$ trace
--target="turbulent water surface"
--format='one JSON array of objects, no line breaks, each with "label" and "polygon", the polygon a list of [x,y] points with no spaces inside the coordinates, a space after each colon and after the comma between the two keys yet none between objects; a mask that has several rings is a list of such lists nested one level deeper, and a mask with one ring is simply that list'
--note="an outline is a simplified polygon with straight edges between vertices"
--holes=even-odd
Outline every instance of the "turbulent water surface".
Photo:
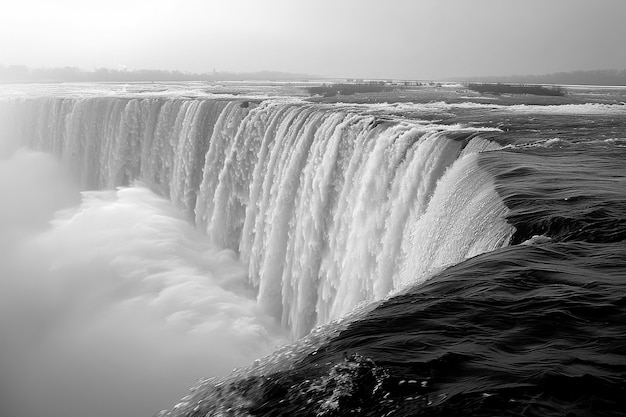
[{"label": "turbulent water surface", "polygon": [[[562,103],[476,97],[450,86],[437,91],[443,100],[419,103],[315,103],[293,96],[294,87],[232,86],[237,94],[212,94],[200,85],[134,85],[5,86],[0,104],[0,227],[0,306],[2,403],[11,416],[92,416],[151,415],[161,409],[160,416],[251,415],[619,415],[626,407],[626,111],[624,90],[572,90]],[[171,407],[199,377],[192,393]],[[228,376],[229,370],[249,365]]]}]

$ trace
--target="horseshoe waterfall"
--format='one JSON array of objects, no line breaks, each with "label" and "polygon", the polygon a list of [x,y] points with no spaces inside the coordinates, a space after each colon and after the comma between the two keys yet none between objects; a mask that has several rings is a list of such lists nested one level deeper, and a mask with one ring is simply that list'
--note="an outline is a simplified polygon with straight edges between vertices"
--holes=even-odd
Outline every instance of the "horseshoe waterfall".
[{"label": "horseshoe waterfall", "polygon": [[[258,303],[291,330],[295,337],[306,335],[313,327],[341,316],[362,302],[382,298],[401,286],[426,279],[427,272],[501,246],[509,240],[512,228],[504,221],[505,209],[487,175],[480,170],[472,153],[497,147],[472,129],[382,121],[374,115],[360,115],[349,110],[271,101],[259,105],[239,101],[209,100],[93,99],[45,99],[22,103],[19,116],[25,119],[18,124],[33,129],[20,132],[31,148],[53,153],[75,173],[83,189],[113,188],[140,181],[177,204],[216,245],[233,250],[248,268],[248,279],[257,293]],[[432,238],[422,243],[424,234]]]},{"label": "horseshoe waterfall", "polygon": [[[571,114],[598,118],[611,133],[623,125],[620,105],[564,104],[560,106],[491,106],[479,103],[363,104],[306,101],[301,98],[178,94],[156,91],[124,93],[105,91],[20,95],[0,100],[0,191],[3,196],[1,254],[3,385],[13,387],[1,397],[13,416],[114,416],[149,415],[173,405],[198,378],[200,384],[174,408],[158,415],[342,415],[363,413],[367,402],[371,415],[427,415],[479,406],[500,408],[508,400],[515,407],[539,395],[532,387],[553,385],[526,380],[524,365],[553,363],[541,356],[579,311],[566,312],[569,301],[556,301],[554,313],[531,293],[516,293],[531,285],[534,270],[551,271],[545,277],[584,276],[583,268],[606,268],[593,251],[609,258],[607,265],[624,265],[618,250],[571,246],[570,241],[600,243],[580,236],[607,236],[593,225],[622,217],[617,190],[624,184],[620,164],[604,162],[600,183],[585,180],[598,173],[591,167],[585,173],[548,154],[556,143],[572,162],[586,151],[580,166],[613,159],[607,145],[622,153],[621,140],[597,134],[592,146],[543,137],[544,127],[559,123],[563,137],[577,137]],[[599,354],[614,367],[599,375],[591,358],[579,377],[618,382],[611,389],[624,389],[622,356],[610,349]],[[545,310],[541,323],[561,320],[553,332],[520,336],[515,325]],[[555,214],[555,204],[577,204],[586,184],[605,200],[590,199],[577,221],[572,207]],[[530,203],[535,188],[544,183],[571,188],[550,191]],[[517,343],[536,344],[539,353],[520,359]],[[575,367],[554,378],[571,387],[579,369]],[[622,241],[623,219],[613,223],[612,246]],[[598,301],[605,281],[582,285]],[[506,367],[519,368],[519,384],[500,375]],[[596,301],[624,316],[623,302]],[[531,123],[543,123],[523,139],[513,136]],[[551,262],[544,249],[561,260],[558,266],[539,266]],[[494,385],[480,379],[491,368]],[[468,336],[450,333],[453,328],[468,330]],[[517,311],[517,301],[532,303]],[[497,318],[505,312],[521,316]],[[471,345],[473,357],[462,348]]]}]

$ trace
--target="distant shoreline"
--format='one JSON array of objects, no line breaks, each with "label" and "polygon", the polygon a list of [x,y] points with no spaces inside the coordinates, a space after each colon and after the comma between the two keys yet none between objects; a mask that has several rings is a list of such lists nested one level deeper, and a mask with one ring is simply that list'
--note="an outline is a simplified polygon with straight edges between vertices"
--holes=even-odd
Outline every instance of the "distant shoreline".
[{"label": "distant shoreline", "polygon": [[576,71],[537,75],[483,76],[464,76],[442,79],[430,79],[364,78],[366,79],[336,77],[332,78],[311,74],[292,73],[277,71],[236,72],[218,71],[199,73],[177,71],[144,69],[134,70],[101,68],[93,70],[84,70],[76,67],[32,68],[22,65],[14,65],[6,66],[0,65],[0,83],[50,83],[77,82],[217,82],[240,81],[297,82],[317,82],[321,83],[338,82],[384,82],[441,83],[457,82],[462,83],[495,83],[574,86],[626,86],[626,70],[611,69],[607,70]]},{"label": "distant shoreline", "polygon": [[492,76],[458,77],[454,80],[456,81],[486,83],[507,83],[530,84],[562,85],[565,86],[569,85],[594,86],[626,86],[626,70],[608,69],[603,70],[577,71],[550,73],[552,74],[530,75]]}]

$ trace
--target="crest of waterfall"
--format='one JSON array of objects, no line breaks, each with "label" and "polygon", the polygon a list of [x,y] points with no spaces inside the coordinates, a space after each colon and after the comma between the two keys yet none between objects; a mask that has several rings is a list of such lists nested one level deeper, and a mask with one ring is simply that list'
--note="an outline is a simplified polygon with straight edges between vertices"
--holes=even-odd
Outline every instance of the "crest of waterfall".
[{"label": "crest of waterfall", "polygon": [[434,270],[507,244],[513,230],[505,221],[506,210],[496,192],[491,177],[477,166],[475,153],[498,148],[496,144],[480,137],[480,130],[456,126],[445,126],[385,117],[345,105],[323,105],[289,101],[267,100],[257,104],[242,101],[110,97],[102,98],[47,98],[15,100],[11,103],[14,120],[4,123],[30,147],[54,153],[74,172],[85,189],[118,187],[139,179],[169,198],[219,246],[235,250],[248,269],[249,282],[256,289],[258,303],[289,327],[296,338],[354,309],[360,303],[383,298],[395,290],[426,279]]}]

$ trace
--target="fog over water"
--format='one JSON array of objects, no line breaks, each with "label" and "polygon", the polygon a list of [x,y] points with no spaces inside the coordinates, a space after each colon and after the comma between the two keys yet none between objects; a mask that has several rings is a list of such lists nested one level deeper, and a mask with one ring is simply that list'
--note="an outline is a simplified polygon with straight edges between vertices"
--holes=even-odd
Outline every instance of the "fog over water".
[{"label": "fog over water", "polygon": [[88,192],[82,194],[59,163],[51,155],[24,150],[19,151],[0,160],[0,230],[0,334],[0,370],[1,400],[6,414],[14,417],[51,416],[55,417],[149,415],[175,402],[197,378],[228,373],[233,367],[247,364],[285,340],[270,318],[260,311],[245,283],[246,272],[233,253],[214,247],[175,210],[171,203],[141,185],[117,190]]}]

